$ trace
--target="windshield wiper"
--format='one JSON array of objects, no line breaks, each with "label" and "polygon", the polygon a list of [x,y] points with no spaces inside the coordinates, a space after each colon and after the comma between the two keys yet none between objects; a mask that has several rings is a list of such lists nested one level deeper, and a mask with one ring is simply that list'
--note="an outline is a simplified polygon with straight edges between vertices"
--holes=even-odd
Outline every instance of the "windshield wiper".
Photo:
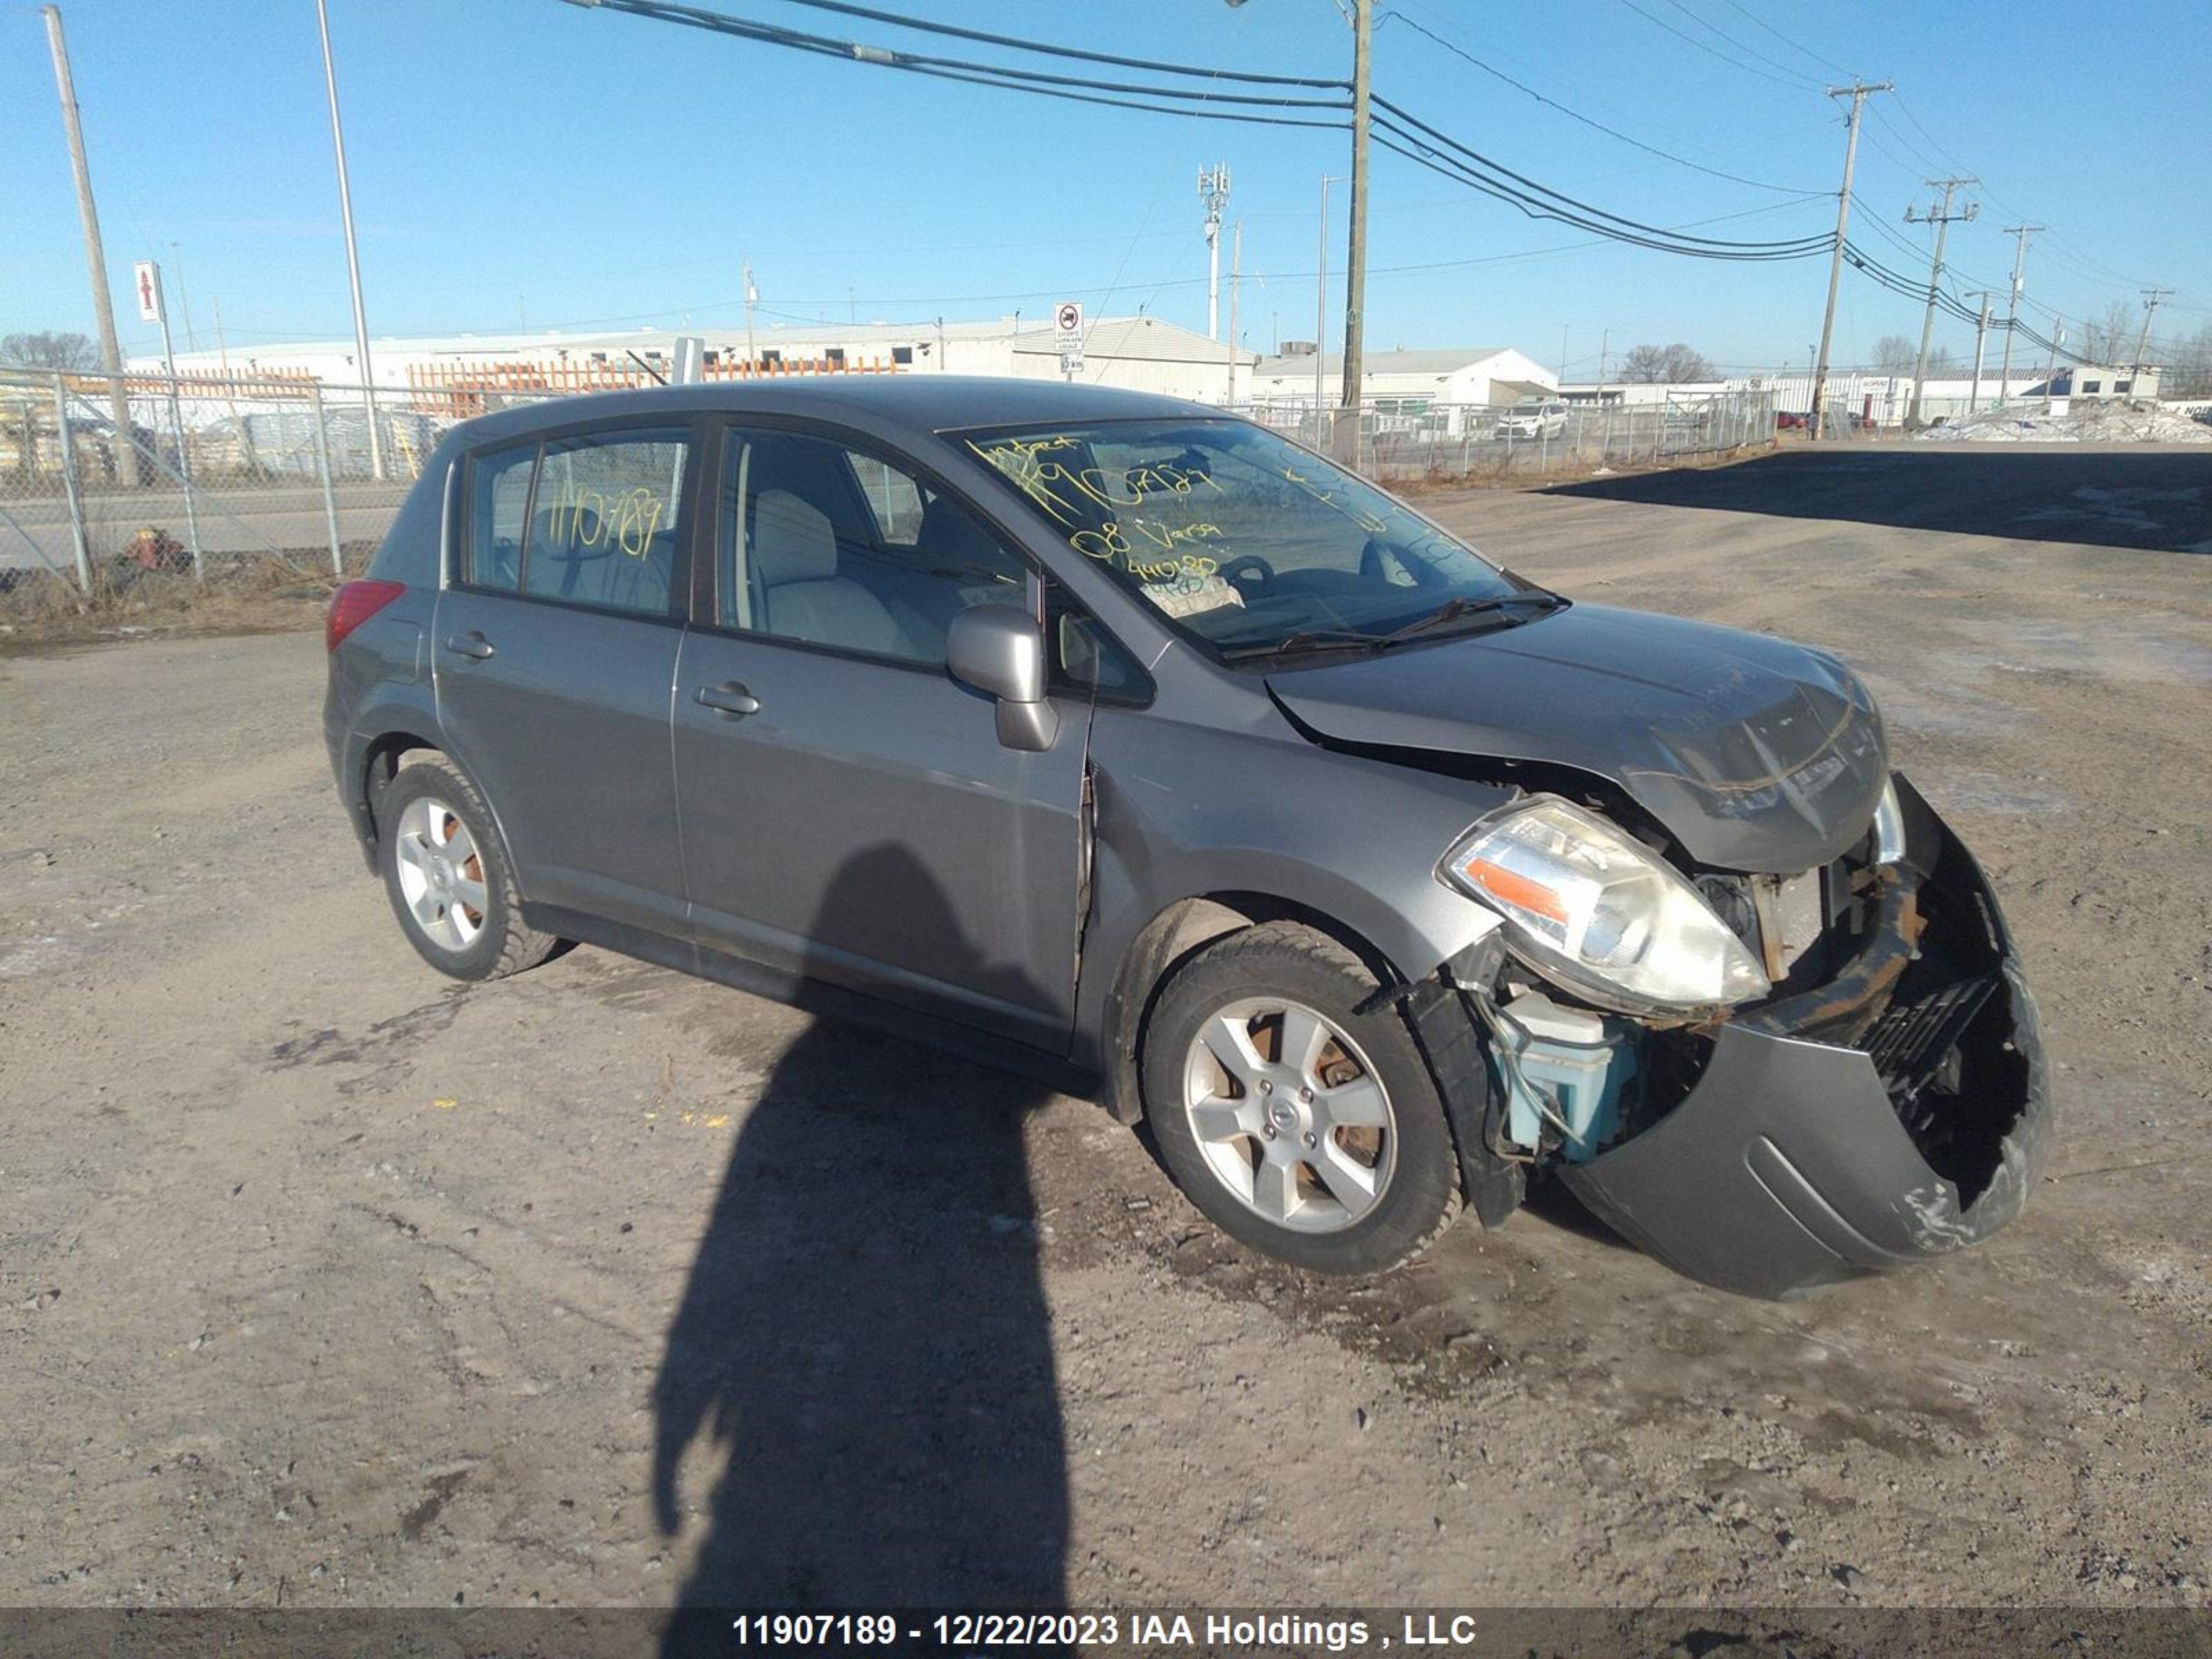
[{"label": "windshield wiper", "polygon": [[1307,629],[1296,632],[1278,641],[1249,645],[1223,649],[1222,659],[1229,661],[1316,652],[1340,650],[1376,650],[1389,645],[1392,636],[1365,634],[1352,630]]},{"label": "windshield wiper", "polygon": [[1395,643],[1468,617],[1499,612],[1509,606],[1524,603],[1540,605],[1547,610],[1565,606],[1571,601],[1543,589],[1530,588],[1474,599],[1455,596],[1432,612],[1381,637],[1383,643]]},{"label": "windshield wiper", "polygon": [[1380,651],[1442,625],[1472,616],[1492,614],[1521,603],[1540,605],[1547,610],[1565,606],[1571,601],[1542,589],[1528,589],[1474,599],[1456,596],[1432,612],[1387,634],[1376,635],[1346,629],[1322,629],[1299,630],[1276,642],[1227,648],[1221,653],[1224,660],[1233,661],[1320,652],[1351,650]]}]

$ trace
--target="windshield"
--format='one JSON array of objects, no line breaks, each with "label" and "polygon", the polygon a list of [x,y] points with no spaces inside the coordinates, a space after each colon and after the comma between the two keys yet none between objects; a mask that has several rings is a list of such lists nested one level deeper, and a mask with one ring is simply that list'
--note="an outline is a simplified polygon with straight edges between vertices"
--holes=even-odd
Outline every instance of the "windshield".
[{"label": "windshield", "polygon": [[1237,420],[1169,419],[970,435],[964,441],[1082,554],[1096,562],[1217,656],[1233,658],[1349,645],[1381,647],[1402,630],[1424,631],[1429,623],[1493,626],[1526,620],[1552,597],[1501,571],[1368,483],[1261,428]]}]

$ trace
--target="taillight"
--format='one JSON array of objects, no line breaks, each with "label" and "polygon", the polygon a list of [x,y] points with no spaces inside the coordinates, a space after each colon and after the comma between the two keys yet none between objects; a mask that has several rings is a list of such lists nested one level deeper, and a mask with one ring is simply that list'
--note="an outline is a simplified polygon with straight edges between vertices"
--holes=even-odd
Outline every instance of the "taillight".
[{"label": "taillight", "polygon": [[327,613],[325,632],[326,651],[332,651],[364,622],[401,596],[406,590],[403,583],[381,580],[365,579],[349,581],[337,589]]}]

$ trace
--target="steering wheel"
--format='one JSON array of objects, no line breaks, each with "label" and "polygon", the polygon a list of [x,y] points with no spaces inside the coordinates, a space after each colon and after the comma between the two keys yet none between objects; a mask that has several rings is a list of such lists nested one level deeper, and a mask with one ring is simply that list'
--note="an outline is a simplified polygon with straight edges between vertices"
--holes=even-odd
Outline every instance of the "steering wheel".
[{"label": "steering wheel", "polygon": [[1249,553],[1233,557],[1222,563],[1217,573],[1222,578],[1246,590],[1255,592],[1272,586],[1277,579],[1277,572],[1270,562],[1262,556]]}]

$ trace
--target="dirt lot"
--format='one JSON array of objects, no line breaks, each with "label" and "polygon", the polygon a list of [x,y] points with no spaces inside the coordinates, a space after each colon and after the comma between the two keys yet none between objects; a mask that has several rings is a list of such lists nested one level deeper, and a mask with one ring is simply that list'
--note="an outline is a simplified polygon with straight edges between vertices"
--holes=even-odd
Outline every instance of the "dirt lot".
[{"label": "dirt lot", "polygon": [[665,1603],[678,1599],[1297,1604],[2023,1602],[2203,1606],[2212,1595],[2212,459],[2087,453],[1902,457],[1858,448],[1556,493],[1428,498],[1511,565],[1580,594],[1802,636],[1860,665],[1885,701],[1899,760],[1978,848],[2009,906],[2042,998],[2064,1115],[2050,1176],[2016,1226],[1964,1258],[1785,1307],[1733,1299],[1682,1281],[1553,1204],[1488,1237],[1464,1221],[1423,1267],[1364,1289],[1311,1281],[1240,1258],[1206,1229],[1133,1139],[1090,1107],[901,1045],[586,949],[510,982],[457,989],[408,950],[336,808],[319,738],[322,644],[312,635],[128,644],[0,663],[0,1601],[45,1603]]}]

